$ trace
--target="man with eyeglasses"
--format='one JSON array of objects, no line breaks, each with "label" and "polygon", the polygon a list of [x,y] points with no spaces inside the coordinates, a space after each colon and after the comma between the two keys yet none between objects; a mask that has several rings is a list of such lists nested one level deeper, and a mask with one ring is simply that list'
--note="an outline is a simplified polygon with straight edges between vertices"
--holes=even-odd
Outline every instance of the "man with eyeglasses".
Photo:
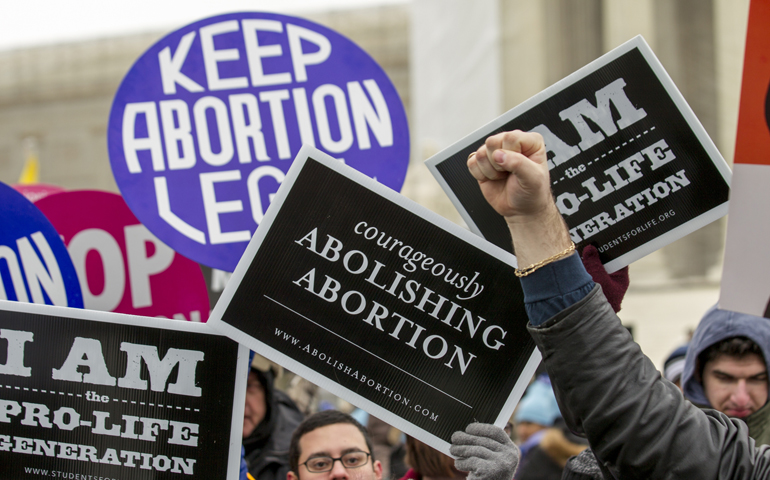
[{"label": "man with eyeglasses", "polygon": [[350,416],[336,410],[327,410],[309,416],[297,427],[292,436],[289,452],[290,470],[286,480],[331,479],[346,479],[350,478],[372,480],[382,480],[382,464],[372,456],[372,445],[366,429]]},{"label": "man with eyeglasses", "polygon": [[[292,436],[289,452],[290,470],[286,480],[315,480],[336,479],[382,480],[382,465],[372,455],[372,443],[365,428],[351,416],[335,410],[327,410],[309,416],[297,427]],[[504,431],[494,425],[473,423],[463,432],[455,432],[452,437],[451,453],[456,457],[456,468],[469,473],[466,480],[511,480],[518,464],[519,455],[518,450]]]}]

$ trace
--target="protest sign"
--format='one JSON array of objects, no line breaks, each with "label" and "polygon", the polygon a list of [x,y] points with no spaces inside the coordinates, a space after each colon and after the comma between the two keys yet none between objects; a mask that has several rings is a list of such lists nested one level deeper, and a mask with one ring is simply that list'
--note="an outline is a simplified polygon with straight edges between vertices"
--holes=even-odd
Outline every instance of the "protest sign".
[{"label": "protest sign", "polygon": [[580,248],[588,244],[596,245],[606,269],[613,272],[665,245],[725,215],[727,211],[730,171],[711,140],[642,37],[636,37],[538,94],[426,161],[428,166],[471,228],[491,242],[510,251],[511,239],[503,218],[488,205],[466,166],[467,156],[482,145],[486,138],[497,133],[516,129],[539,132],[545,139],[553,194],[570,230],[571,237]]},{"label": "protest sign", "polygon": [[120,195],[104,191],[83,190],[54,194],[37,201],[35,205],[46,215],[61,236],[67,247],[80,281],[85,308],[146,316],[171,318],[200,322],[208,319],[209,307],[207,287],[198,264],[180,255],[161,242],[136,219]]},{"label": "protest sign", "polygon": [[303,147],[209,319],[209,325],[279,364],[445,453],[452,433],[475,421],[505,425],[540,359],[526,328],[527,319],[513,256],[313,148]]},{"label": "protest sign", "polygon": [[0,300],[10,300],[79,308],[83,308],[83,299],[76,271],[65,246],[52,225],[40,211],[20,193],[0,182]]},{"label": "protest sign", "polygon": [[299,18],[275,14],[254,12],[226,14],[201,20],[174,31],[147,50],[129,70],[116,93],[109,118],[108,147],[111,165],[119,189],[136,217],[165,244],[194,261],[222,270],[233,270],[302,143],[316,146],[398,192],[403,184],[409,160],[408,128],[404,108],[392,83],[372,58],[347,38],[323,26]]},{"label": "protest sign", "polygon": [[0,301],[0,444],[0,478],[52,477],[63,478],[149,479],[238,479],[248,354],[248,350],[225,337],[217,335],[203,325],[102,312]]},{"label": "protest sign", "polygon": [[767,252],[767,240],[770,236],[770,218],[766,212],[770,202],[770,113],[770,64],[767,60],[770,55],[770,4],[765,1],[752,0],[750,4],[746,46],[739,113],[730,207],[719,306],[723,308],[770,318],[770,256]]}]

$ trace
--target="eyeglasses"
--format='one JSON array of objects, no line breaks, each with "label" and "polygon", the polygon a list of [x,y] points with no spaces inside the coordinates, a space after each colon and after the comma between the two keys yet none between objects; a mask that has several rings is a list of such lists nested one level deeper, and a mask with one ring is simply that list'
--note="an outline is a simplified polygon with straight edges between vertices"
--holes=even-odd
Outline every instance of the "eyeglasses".
[{"label": "eyeglasses", "polygon": [[310,473],[323,473],[331,471],[335,461],[340,461],[343,466],[347,469],[359,468],[367,464],[371,453],[360,451],[354,451],[345,454],[338,458],[326,456],[314,457],[301,464],[305,466]]}]

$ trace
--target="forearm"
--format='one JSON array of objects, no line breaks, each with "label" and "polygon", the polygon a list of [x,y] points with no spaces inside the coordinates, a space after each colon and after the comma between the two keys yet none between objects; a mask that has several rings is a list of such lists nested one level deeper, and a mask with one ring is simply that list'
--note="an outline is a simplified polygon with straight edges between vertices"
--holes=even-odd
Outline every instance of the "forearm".
[{"label": "forearm", "polygon": [[551,257],[566,250],[572,244],[566,224],[552,199],[542,210],[532,214],[524,215],[514,215],[505,217],[512,239],[517,262],[520,269]]},{"label": "forearm", "polygon": [[[538,325],[583,298],[593,287],[594,283],[575,252],[539,267],[530,274],[520,278],[525,298],[525,306],[531,324]],[[541,211],[530,214],[505,217],[510,231],[519,269],[525,268],[564,252],[572,245],[565,222],[552,200]]]}]

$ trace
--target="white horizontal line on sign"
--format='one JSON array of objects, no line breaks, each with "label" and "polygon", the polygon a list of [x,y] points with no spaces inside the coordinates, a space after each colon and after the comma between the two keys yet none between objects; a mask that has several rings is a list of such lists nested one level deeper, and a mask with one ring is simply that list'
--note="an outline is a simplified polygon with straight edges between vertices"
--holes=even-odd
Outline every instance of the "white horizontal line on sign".
[{"label": "white horizontal line on sign", "polygon": [[383,362],[404,373],[439,392],[461,404],[471,409],[473,408],[472,406],[467,404],[447,393],[439,389],[427,382],[406,371],[399,367],[387,361],[367,350],[345,338],[333,331],[305,316],[299,313],[287,306],[265,295],[266,298],[287,310],[299,316],[345,341]]}]

